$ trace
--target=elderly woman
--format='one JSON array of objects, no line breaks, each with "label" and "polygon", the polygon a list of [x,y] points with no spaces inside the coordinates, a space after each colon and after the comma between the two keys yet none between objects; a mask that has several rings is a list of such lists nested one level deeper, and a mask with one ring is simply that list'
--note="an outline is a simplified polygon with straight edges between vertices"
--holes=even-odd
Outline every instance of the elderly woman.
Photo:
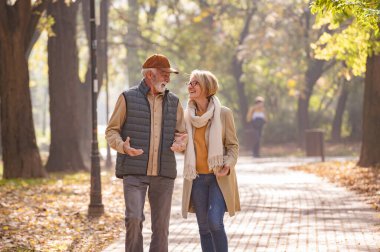
[{"label": "elderly woman", "polygon": [[236,175],[234,167],[237,161],[238,153],[238,143],[232,110],[221,105],[216,95],[218,88],[217,78],[210,71],[195,70],[191,73],[188,85],[189,102],[185,113],[185,121],[189,139],[185,155],[184,180],[182,204],[182,216],[187,219],[187,212],[195,212],[199,229],[202,251],[211,252],[221,252],[228,251],[228,241],[224,227],[223,218],[226,211],[232,216],[241,209],[237,185]]}]

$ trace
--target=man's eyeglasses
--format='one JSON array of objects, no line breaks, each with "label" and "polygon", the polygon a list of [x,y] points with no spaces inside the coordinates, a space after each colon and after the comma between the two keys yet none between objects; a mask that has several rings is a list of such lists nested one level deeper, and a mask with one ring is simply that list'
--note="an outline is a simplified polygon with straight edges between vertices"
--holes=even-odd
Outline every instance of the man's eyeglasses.
[{"label": "man's eyeglasses", "polygon": [[185,84],[188,86],[194,87],[201,84],[197,81],[191,81]]}]

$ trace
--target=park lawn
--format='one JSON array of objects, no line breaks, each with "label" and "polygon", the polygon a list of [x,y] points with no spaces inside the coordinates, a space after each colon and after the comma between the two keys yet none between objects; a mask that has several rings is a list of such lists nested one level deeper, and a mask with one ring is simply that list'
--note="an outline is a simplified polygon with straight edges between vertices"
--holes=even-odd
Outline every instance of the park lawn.
[{"label": "park lawn", "polygon": [[87,213],[89,203],[90,187],[90,173],[54,174],[46,179],[35,179],[21,180],[17,179],[7,180],[0,180],[0,251],[100,251],[119,237],[124,228],[124,201],[122,189],[122,181],[114,177],[113,171],[102,172],[102,192],[105,214],[99,218],[88,218]]},{"label": "park lawn", "polygon": [[353,190],[365,196],[366,200],[372,207],[378,211],[380,211],[380,167],[365,168],[357,166],[355,161],[350,161],[341,162],[337,161],[329,161],[331,162],[316,163],[300,166],[294,167],[291,169],[303,171],[315,174],[319,176],[327,179],[331,182],[344,186],[351,190]]}]

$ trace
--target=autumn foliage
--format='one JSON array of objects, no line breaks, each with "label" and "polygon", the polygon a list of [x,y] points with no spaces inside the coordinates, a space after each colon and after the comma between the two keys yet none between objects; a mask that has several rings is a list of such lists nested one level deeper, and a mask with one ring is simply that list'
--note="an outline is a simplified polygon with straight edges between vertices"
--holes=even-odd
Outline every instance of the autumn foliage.
[{"label": "autumn foliage", "polygon": [[293,167],[294,170],[301,170],[309,173],[313,173],[317,175],[327,179],[331,182],[339,184],[357,192],[364,195],[368,203],[372,205],[373,208],[380,211],[380,169],[377,167],[372,167],[368,168],[356,166],[356,163],[352,161],[341,162],[337,161],[333,161],[329,162],[321,163],[316,163],[297,167]]},{"label": "autumn foliage", "polygon": [[77,173],[70,175],[54,175],[48,179],[20,180],[7,180],[0,181],[0,251],[99,251],[111,243],[114,239],[119,237],[123,229],[123,213],[124,205],[121,180],[117,180],[109,173],[102,174],[103,200],[106,214],[99,218],[88,218],[87,213],[89,201],[90,177],[88,173]]}]

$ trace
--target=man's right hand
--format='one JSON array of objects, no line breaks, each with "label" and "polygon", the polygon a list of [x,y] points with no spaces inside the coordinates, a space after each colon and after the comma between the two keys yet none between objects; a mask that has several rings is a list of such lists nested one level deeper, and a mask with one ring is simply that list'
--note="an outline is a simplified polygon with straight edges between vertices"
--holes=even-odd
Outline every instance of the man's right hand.
[{"label": "man's right hand", "polygon": [[136,149],[131,147],[130,144],[130,137],[126,137],[128,138],[126,139],[123,146],[124,152],[130,156],[137,156],[143,154],[143,149]]}]

